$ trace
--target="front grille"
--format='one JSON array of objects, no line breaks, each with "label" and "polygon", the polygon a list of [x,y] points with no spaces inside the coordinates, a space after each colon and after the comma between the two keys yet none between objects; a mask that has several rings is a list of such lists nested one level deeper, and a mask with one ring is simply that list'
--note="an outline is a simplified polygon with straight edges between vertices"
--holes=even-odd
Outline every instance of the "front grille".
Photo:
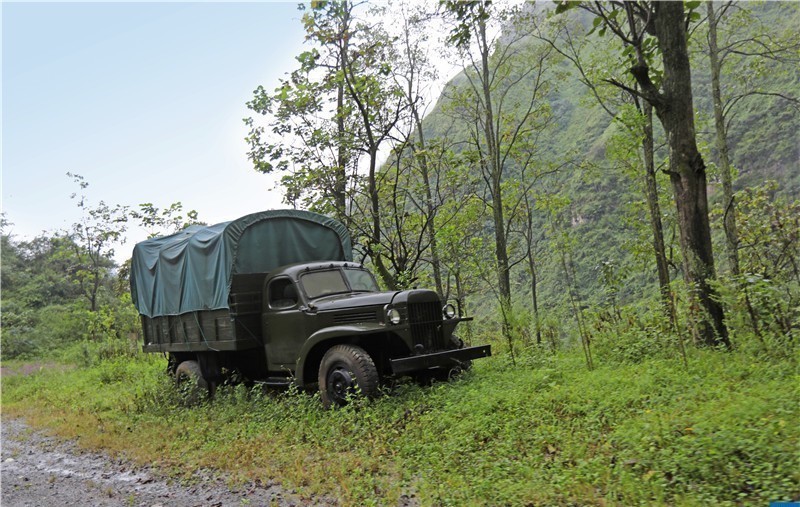
[{"label": "front grille", "polygon": [[431,351],[439,349],[438,344],[441,343],[442,329],[442,315],[440,306],[438,302],[423,302],[421,303],[410,303],[408,307],[410,328],[414,345],[422,345],[424,351]]},{"label": "front grille", "polygon": [[355,323],[375,321],[377,320],[376,312],[374,311],[364,311],[352,313],[342,314],[336,315],[333,317],[334,323],[341,324]]}]

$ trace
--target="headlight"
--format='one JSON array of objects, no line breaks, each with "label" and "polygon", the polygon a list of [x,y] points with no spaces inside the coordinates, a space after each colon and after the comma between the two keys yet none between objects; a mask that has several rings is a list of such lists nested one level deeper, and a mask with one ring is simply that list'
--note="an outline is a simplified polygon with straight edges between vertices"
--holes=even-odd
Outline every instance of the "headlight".
[{"label": "headlight", "polygon": [[451,304],[446,304],[443,308],[443,314],[446,319],[451,319],[455,317],[456,315],[456,311],[455,307]]},{"label": "headlight", "polygon": [[392,309],[387,310],[386,317],[387,315],[387,321],[395,326],[401,322],[401,316],[400,312],[396,309],[392,308]]}]

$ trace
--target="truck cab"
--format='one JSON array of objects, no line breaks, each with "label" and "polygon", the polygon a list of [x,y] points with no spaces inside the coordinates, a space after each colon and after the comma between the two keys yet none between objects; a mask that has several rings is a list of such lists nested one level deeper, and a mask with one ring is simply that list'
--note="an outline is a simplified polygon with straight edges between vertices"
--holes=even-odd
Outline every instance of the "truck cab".
[{"label": "truck cab", "polygon": [[[372,380],[422,371],[446,375],[451,369],[464,367],[473,359],[490,355],[490,346],[466,348],[454,334],[457,323],[467,320],[460,318],[452,305],[442,303],[436,293],[429,290],[381,291],[372,274],[361,265],[351,262],[319,262],[296,264],[280,268],[265,278],[263,294],[262,331],[268,368],[273,373],[286,372],[294,376],[296,382],[303,386],[318,383],[326,404],[345,402],[343,397],[358,385],[362,393],[369,395],[373,389]],[[363,370],[360,379],[344,368]],[[339,361],[325,360],[328,353],[339,357]],[[339,394],[327,392],[338,387]]]}]

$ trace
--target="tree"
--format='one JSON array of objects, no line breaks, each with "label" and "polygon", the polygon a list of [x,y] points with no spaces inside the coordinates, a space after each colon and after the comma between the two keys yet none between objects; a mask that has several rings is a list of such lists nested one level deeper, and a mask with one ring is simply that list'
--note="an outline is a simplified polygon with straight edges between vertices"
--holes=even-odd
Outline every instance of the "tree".
[{"label": "tree", "polygon": [[[588,88],[597,102],[608,115],[622,122],[632,135],[640,139],[640,148],[642,155],[642,173],[643,191],[647,205],[652,237],[652,245],[663,306],[668,317],[672,319],[674,314],[670,284],[669,264],[666,253],[655,164],[655,141],[653,127],[652,107],[649,102],[641,100],[637,94],[623,92],[622,98],[609,94],[606,89],[609,84],[606,80],[610,70],[604,65],[609,57],[609,51],[602,52],[596,48],[591,48],[594,61],[586,62],[584,57],[585,47],[574,35],[575,30],[563,17],[546,27],[540,25],[536,27],[535,34],[537,38],[549,44],[570,62],[578,72],[580,82]],[[640,114],[636,117],[619,113],[626,103],[633,103]],[[626,78],[617,75],[614,80],[621,82]],[[600,23],[597,22],[593,30],[597,29]]]},{"label": "tree", "polygon": [[[722,3],[706,2],[707,24],[707,45],[711,76],[711,91],[714,115],[715,137],[723,195],[723,225],[725,233],[725,250],[730,271],[734,276],[740,272],[738,251],[739,241],[733,187],[733,171],[728,140],[728,131],[736,109],[744,100],[754,96],[767,95],[779,98],[797,109],[800,98],[785,92],[764,87],[764,71],[762,65],[765,61],[770,61],[769,75],[778,72],[778,64],[785,63],[796,67],[798,60],[797,50],[800,45],[800,39],[796,32],[784,37],[772,35],[752,15],[749,10],[730,1]],[[748,68],[746,79],[728,80],[727,94],[723,94],[722,82],[725,69],[736,68]],[[719,41],[721,28],[723,40]]]},{"label": "tree", "polygon": [[[317,211],[326,212],[332,211],[363,239],[362,246],[373,262],[380,277],[391,289],[393,277],[384,260],[380,246],[381,240],[380,200],[377,178],[379,153],[406,109],[401,91],[390,75],[396,53],[391,39],[377,21],[378,13],[366,10],[364,3],[338,0],[312,3],[311,8],[303,17],[308,39],[317,46],[299,56],[301,67],[271,96],[259,88],[248,107],[265,115],[272,115],[270,126],[276,142],[265,142],[265,129],[256,125],[252,118],[245,120],[251,130],[248,139],[251,145],[250,157],[258,170],[265,172],[295,166],[295,173],[282,181],[288,190],[287,199],[296,204],[298,197],[305,195],[304,204]],[[346,197],[344,192],[349,178],[353,193]],[[298,140],[297,144],[285,145],[285,136]],[[363,222],[353,222],[352,216],[369,217]],[[358,154],[367,157],[362,168]],[[349,205],[355,208],[353,213],[348,211]],[[356,18],[356,11],[364,15]]]},{"label": "tree", "polygon": [[[407,163],[400,153],[396,153],[392,162],[381,169],[379,177],[380,184],[378,190],[380,199],[381,241],[379,247],[387,269],[391,277],[386,285],[393,290],[400,290],[412,287],[418,280],[425,252],[430,248],[430,236],[427,232],[431,229],[430,218],[420,197],[420,189],[411,165]],[[402,152],[404,144],[394,151]]]},{"label": "tree", "polygon": [[567,225],[568,219],[565,212],[569,209],[570,199],[559,193],[554,193],[547,195],[541,195],[536,205],[547,213],[549,235],[551,244],[558,254],[566,286],[566,292],[567,300],[577,324],[582,349],[587,366],[590,370],[594,368],[591,350],[591,340],[586,326],[583,308],[583,302],[577,289],[573,253],[576,243],[575,237],[571,235]]},{"label": "tree", "polygon": [[[356,148],[367,156],[366,198],[369,203],[368,214],[372,222],[362,230],[366,239],[365,248],[383,281],[392,289],[392,274],[385,264],[383,253],[380,248],[382,232],[380,214],[380,203],[377,177],[379,150],[384,143],[389,140],[392,132],[407,108],[402,91],[391,77],[391,67],[397,56],[389,36],[379,24],[358,23],[354,32],[362,36],[348,43],[349,52],[345,50],[344,41],[340,42],[342,58],[342,73],[347,98],[352,102],[354,114],[358,119],[358,128],[356,137]],[[349,3],[343,2],[344,7]]]},{"label": "tree", "polygon": [[[467,188],[460,188],[453,185],[440,187],[442,202],[440,213],[441,218],[437,232],[445,283],[445,296],[454,297],[461,315],[472,315],[468,301],[469,296],[481,293],[487,285],[482,270],[491,265],[492,250],[486,240],[485,229],[486,206],[484,201],[478,198],[475,192],[469,192],[470,187],[477,186],[480,182],[467,180]],[[455,164],[445,175],[445,181],[457,181],[463,168]],[[467,333],[472,330],[468,326]],[[489,286],[494,287],[490,280]]]},{"label": "tree", "polygon": [[393,74],[406,103],[409,113],[405,130],[400,132],[401,139],[397,157],[398,169],[402,159],[409,164],[419,177],[422,194],[414,203],[423,217],[424,231],[430,256],[429,260],[437,293],[444,298],[444,288],[437,236],[437,221],[438,205],[434,199],[434,175],[432,169],[434,153],[438,152],[441,160],[442,152],[434,147],[430,150],[423,125],[423,118],[426,108],[425,91],[438,76],[435,67],[431,64],[426,48],[429,41],[430,17],[420,10],[412,11],[407,4],[400,3],[399,9],[395,11],[402,21],[398,42],[400,46],[399,57],[393,69]]},{"label": "tree", "polygon": [[536,207],[536,200],[531,192],[525,191],[522,200],[520,223],[521,234],[525,240],[523,242],[525,250],[524,256],[527,260],[528,273],[530,277],[531,296],[532,310],[534,322],[534,329],[537,345],[542,345],[542,320],[540,315],[539,294],[539,280],[537,260],[541,242],[543,235],[537,228],[535,223]]},{"label": "tree", "polygon": [[358,158],[354,146],[357,127],[353,113],[353,105],[346,99],[343,69],[354,31],[352,12],[355,5],[351,2],[316,2],[302,17],[307,34],[306,40],[314,46],[297,57],[299,66],[271,95],[260,85],[254,92],[254,98],[246,105],[253,111],[268,118],[268,127],[261,126],[252,116],[244,120],[250,130],[246,139],[251,147],[248,155],[256,170],[267,174],[277,170],[285,173],[281,180],[288,203],[335,216],[349,227],[350,223],[349,201],[354,198],[354,187],[358,184],[357,171]]},{"label": "tree", "polygon": [[[613,79],[613,84],[638,96],[651,104],[667,135],[669,155],[669,174],[673,189],[678,218],[685,279],[693,290],[701,311],[697,312],[697,331],[702,344],[730,346],[723,309],[710,282],[716,276],[712,246],[708,207],[706,166],[697,146],[692,98],[691,71],[687,42],[688,37],[687,28],[689,21],[700,16],[691,9],[699,7],[699,2],[692,2],[687,16],[682,2],[626,2],[607,4],[596,2],[581,5],[595,15],[606,30],[611,32],[625,44],[630,72],[638,85],[637,90]],[[558,8],[559,13],[573,6],[563,1]],[[655,54],[659,54],[663,71],[659,70],[655,63]]]},{"label": "tree", "polygon": [[744,274],[739,277],[737,299],[745,307],[755,334],[766,345],[763,332],[770,329],[782,341],[795,339],[800,321],[800,200],[791,201],[777,194],[778,184],[774,181],[768,181],[762,185],[744,190],[739,197],[739,222],[741,263]]},{"label": "tree", "polygon": [[42,234],[32,239],[18,241],[11,233],[7,233],[4,226],[0,251],[2,255],[2,292],[0,318],[2,329],[2,352],[4,358],[12,358],[24,354],[31,354],[41,350],[50,350],[58,344],[72,341],[81,336],[85,329],[86,301],[80,287],[71,280],[72,269],[75,265],[73,257],[74,245],[70,239],[61,234]]},{"label": "tree", "polygon": [[550,126],[552,119],[548,103],[543,100],[550,87],[548,72],[553,58],[552,48],[524,43],[528,35],[526,23],[512,23],[505,27],[506,31],[494,37],[491,32],[498,29],[489,25],[492,20],[508,20],[521,19],[522,11],[500,11],[489,1],[465,2],[448,2],[444,6],[455,17],[455,24],[451,32],[451,40],[467,50],[472,43],[475,51],[466,51],[467,63],[464,74],[467,83],[456,98],[456,106],[470,127],[470,146],[485,184],[485,203],[491,209],[498,294],[505,336],[509,334],[508,318],[512,305],[510,271],[514,264],[509,255],[511,222],[517,219],[524,193],[518,193],[515,202],[505,203],[509,174],[514,168],[520,175],[534,163],[537,152],[536,137]]},{"label": "tree", "polygon": [[166,208],[160,209],[151,203],[143,203],[139,205],[139,210],[135,210],[131,211],[131,218],[139,221],[140,225],[148,231],[148,237],[152,238],[176,233],[192,225],[198,224],[203,225],[203,222],[198,220],[198,212],[194,210],[187,211],[184,218],[184,214],[182,202],[175,202]]},{"label": "tree", "polygon": [[70,197],[76,201],[82,215],[67,234],[73,246],[73,265],[70,272],[89,304],[89,310],[94,313],[98,311],[98,294],[103,284],[107,279],[114,265],[113,258],[115,245],[125,243],[124,234],[127,228],[128,208],[120,205],[109,205],[102,201],[95,205],[90,204],[84,192],[90,184],[79,174],[66,173],[79,187],[81,194],[73,193]]}]

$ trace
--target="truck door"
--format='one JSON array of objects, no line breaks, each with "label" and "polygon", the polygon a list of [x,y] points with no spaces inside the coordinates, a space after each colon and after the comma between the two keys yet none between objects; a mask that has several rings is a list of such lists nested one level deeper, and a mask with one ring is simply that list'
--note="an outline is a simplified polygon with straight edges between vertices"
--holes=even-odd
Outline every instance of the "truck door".
[{"label": "truck door", "polygon": [[300,350],[306,338],[304,313],[300,309],[301,304],[295,284],[287,277],[279,277],[270,281],[266,291],[267,295],[262,321],[262,329],[266,344],[269,369],[275,371],[282,371],[287,369],[294,371]]}]

